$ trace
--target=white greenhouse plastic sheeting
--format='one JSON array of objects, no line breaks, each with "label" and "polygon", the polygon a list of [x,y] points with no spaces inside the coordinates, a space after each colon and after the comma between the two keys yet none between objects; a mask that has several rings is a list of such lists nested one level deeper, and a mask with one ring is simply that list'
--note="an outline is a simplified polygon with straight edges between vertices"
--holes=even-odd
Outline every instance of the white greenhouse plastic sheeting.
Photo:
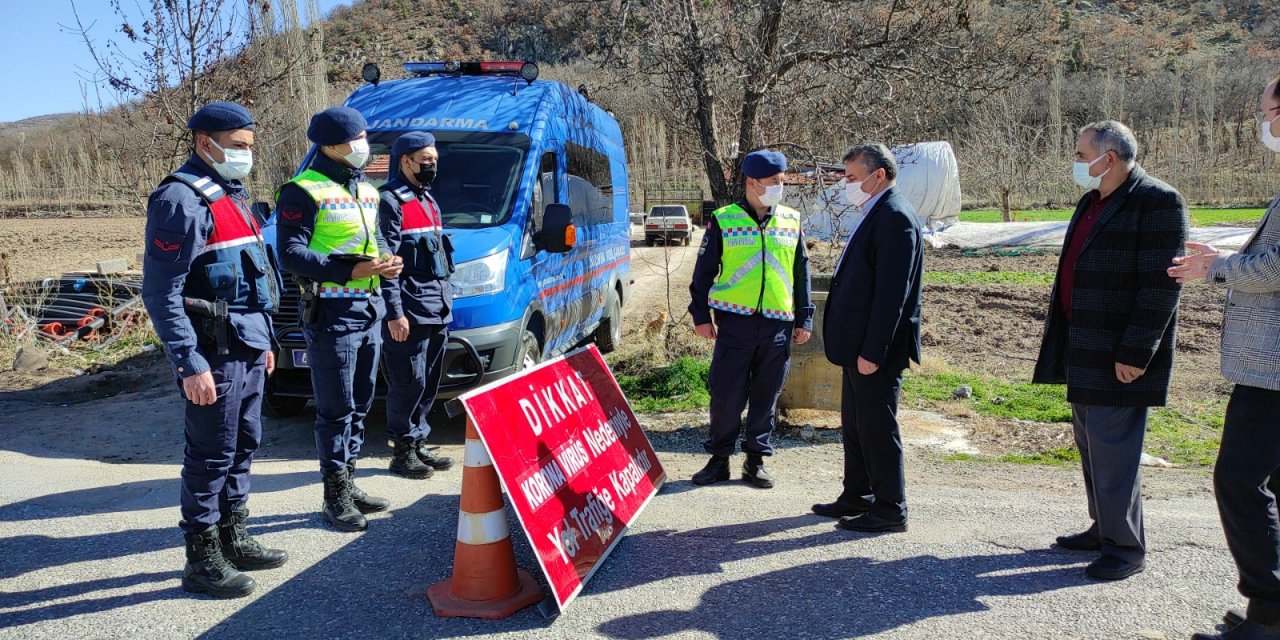
[{"label": "white greenhouse plastic sheeting", "polygon": [[[1068,222],[1030,222],[986,223],[960,222],[942,229],[925,229],[926,240],[935,248],[948,247],[967,249],[1002,247],[1039,247],[1062,248]],[[1254,232],[1254,227],[1194,227],[1189,230],[1189,240],[1209,244],[1221,248],[1236,249],[1243,245]]]},{"label": "white greenhouse plastic sheeting", "polygon": [[[958,175],[958,164],[951,146],[947,141],[934,141],[892,148],[899,165],[898,188],[915,207],[922,229],[937,229],[953,224],[961,208],[961,193]],[[834,235],[840,239],[848,238],[863,218],[863,212],[857,207],[849,204],[845,197],[844,182],[842,181],[820,193],[817,202],[803,222],[804,232],[811,237],[823,240],[832,240]],[[838,226],[839,235],[833,234]]]}]

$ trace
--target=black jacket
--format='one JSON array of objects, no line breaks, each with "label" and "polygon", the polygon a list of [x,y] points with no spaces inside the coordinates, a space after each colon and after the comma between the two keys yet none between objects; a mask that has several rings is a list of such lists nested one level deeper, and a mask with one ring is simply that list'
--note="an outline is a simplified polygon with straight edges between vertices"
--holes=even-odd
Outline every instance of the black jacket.
[{"label": "black jacket", "polygon": [[823,339],[826,356],[832,363],[844,367],[855,367],[860,356],[888,371],[900,371],[920,359],[921,294],[923,266],[923,241],[914,207],[894,188],[889,188],[867,214],[851,238],[832,279],[823,321]]},{"label": "black jacket", "polygon": [[[1032,382],[1052,384],[1067,383],[1067,401],[1088,405],[1137,407],[1165,405],[1172,367],[1180,286],[1165,272],[1175,256],[1182,255],[1188,232],[1188,209],[1179,192],[1135,166],[1129,178],[1112,195],[1093,226],[1075,265],[1070,323],[1059,305],[1056,279],[1049,301],[1050,308]],[[1128,385],[1115,378],[1116,362],[1144,369],[1146,373]],[[1063,245],[1069,247],[1077,222],[1092,200],[1088,193],[1079,201]]]}]

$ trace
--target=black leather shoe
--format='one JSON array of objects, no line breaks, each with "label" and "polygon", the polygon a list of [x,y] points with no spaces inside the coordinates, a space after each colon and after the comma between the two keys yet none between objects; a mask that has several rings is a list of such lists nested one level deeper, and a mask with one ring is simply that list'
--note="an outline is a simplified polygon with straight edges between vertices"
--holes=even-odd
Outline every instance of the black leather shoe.
[{"label": "black leather shoe", "polygon": [[858,516],[851,516],[842,517],[837,524],[839,528],[852,531],[865,532],[890,532],[899,533],[907,531],[907,524],[905,520],[901,521],[888,520],[869,513]]},{"label": "black leather shoe", "polygon": [[1133,563],[1114,556],[1104,554],[1089,564],[1085,571],[1089,577],[1098,580],[1120,580],[1144,571],[1144,562]]},{"label": "black leather shoe", "polygon": [[347,482],[353,504],[362,514],[366,514],[386,511],[390,506],[390,501],[384,498],[371,496],[355,485],[354,481],[354,477],[356,473],[356,467],[354,463],[348,463],[347,468]]},{"label": "black leather shoe", "polygon": [[765,489],[774,487],[774,482],[773,478],[764,467],[763,455],[757,454],[749,454],[747,455],[742,468],[742,479],[756,487]]},{"label": "black leather shoe", "polygon": [[1248,616],[1244,610],[1232,608],[1227,611],[1223,617],[1223,621],[1228,628],[1228,629],[1236,627],[1243,623]]},{"label": "black leather shoe", "polygon": [[1197,633],[1193,634],[1192,640],[1275,640],[1280,639],[1280,625],[1268,627],[1245,619],[1236,626],[1221,634]]},{"label": "black leather shoe", "polygon": [[836,502],[815,504],[811,507],[813,513],[820,516],[833,518],[854,517],[862,515],[869,511],[869,506],[853,506],[837,501]]},{"label": "black leather shoe", "polygon": [[288,553],[283,550],[267,548],[263,545],[248,532],[246,523],[249,513],[247,507],[242,506],[223,515],[218,525],[220,542],[224,557],[239,571],[277,568],[284,565],[288,558]]},{"label": "black leather shoe", "polygon": [[435,471],[433,467],[424,464],[417,454],[414,442],[405,440],[397,442],[393,445],[393,455],[389,465],[389,472],[410,479],[426,479],[431,477]]},{"label": "black leather shoe", "polygon": [[444,471],[452,468],[455,461],[451,458],[437,455],[424,441],[418,441],[415,445],[415,452],[422,463],[431,467],[437,471]]},{"label": "black leather shoe", "polygon": [[1101,551],[1101,541],[1099,536],[1091,530],[1079,533],[1061,536],[1056,538],[1057,545],[1062,548],[1075,551]]},{"label": "black leather shoe", "polygon": [[713,455],[704,468],[693,475],[692,482],[696,485],[709,485],[716,482],[725,481],[730,478],[729,461],[729,456]]},{"label": "black leather shoe", "polygon": [[215,525],[211,525],[202,532],[184,534],[186,545],[186,564],[183,571],[181,583],[184,590],[193,593],[205,593],[218,598],[237,598],[249,595],[256,587],[256,580],[235,568],[225,557],[222,552],[218,529]]}]

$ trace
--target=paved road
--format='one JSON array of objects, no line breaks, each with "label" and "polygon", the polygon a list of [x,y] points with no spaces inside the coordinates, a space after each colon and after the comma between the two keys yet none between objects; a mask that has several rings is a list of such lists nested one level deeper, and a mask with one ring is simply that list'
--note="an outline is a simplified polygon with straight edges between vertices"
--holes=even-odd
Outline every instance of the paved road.
[{"label": "paved road", "polygon": [[[460,474],[454,470],[422,483],[389,476],[377,424],[361,486],[393,500],[394,510],[372,518],[369,532],[348,535],[327,529],[319,516],[320,490],[306,419],[272,422],[255,473],[251,530],[269,544],[289,549],[293,559],[283,570],[256,573],[261,588],[247,600],[219,601],[189,597],[180,590],[181,538],[176,527],[180,435],[172,390],[167,385],[121,395],[110,403],[8,405],[2,408],[0,463],[0,638],[451,638],[455,637],[588,638],[1179,638],[1210,626],[1227,606],[1236,604],[1233,569],[1223,543],[1205,473],[1164,469],[1148,474],[1148,533],[1152,550],[1147,572],[1126,582],[1096,585],[1081,576],[1089,556],[1047,548],[1054,535],[1082,527],[1083,500],[1077,469],[943,462],[937,454],[915,448],[910,465],[911,531],[903,535],[867,536],[838,532],[830,521],[806,514],[809,503],[834,496],[841,457],[836,433],[820,432],[817,443],[786,439],[772,465],[781,482],[775,491],[752,490],[738,481],[696,490],[685,479],[702,464],[699,430],[655,432],[653,439],[672,480],[567,613],[551,623],[529,609],[499,623],[435,618],[422,594],[426,586],[450,575]],[[445,454],[460,456],[460,432],[450,428],[440,435]],[[537,571],[516,527],[520,565]]]}]

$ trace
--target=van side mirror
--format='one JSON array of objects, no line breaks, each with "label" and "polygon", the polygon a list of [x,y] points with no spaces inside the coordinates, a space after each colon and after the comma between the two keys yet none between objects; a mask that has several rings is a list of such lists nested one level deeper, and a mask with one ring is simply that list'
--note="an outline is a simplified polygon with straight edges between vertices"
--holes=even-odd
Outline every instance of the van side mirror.
[{"label": "van side mirror", "polygon": [[576,245],[576,229],[572,221],[572,213],[570,207],[565,204],[553,203],[546,206],[543,218],[543,226],[539,233],[540,243],[545,250],[554,253],[566,253]]},{"label": "van side mirror", "polygon": [[271,214],[272,210],[271,206],[269,203],[262,201],[256,201],[251,204],[250,209],[251,212],[259,224],[260,225],[265,224]]}]

